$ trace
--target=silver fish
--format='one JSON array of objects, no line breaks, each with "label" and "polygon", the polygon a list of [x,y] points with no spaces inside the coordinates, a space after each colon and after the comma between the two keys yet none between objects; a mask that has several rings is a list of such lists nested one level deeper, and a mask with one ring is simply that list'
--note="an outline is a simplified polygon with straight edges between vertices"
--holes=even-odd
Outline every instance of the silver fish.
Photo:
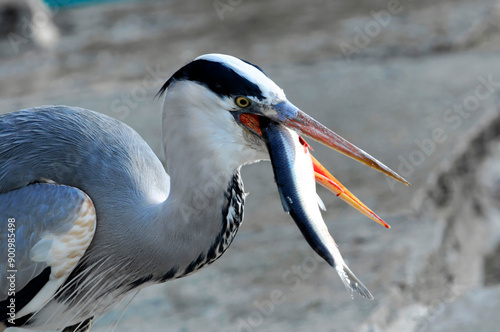
[{"label": "silver fish", "polygon": [[[327,262],[336,270],[345,286],[351,294],[355,291],[365,298],[373,299],[372,295],[353,273],[345,263],[333,238],[329,233],[321,214],[316,191],[315,176],[318,181],[318,175],[313,164],[314,158],[310,155],[307,143],[295,132],[280,124],[265,119],[261,119],[260,125],[271,159],[275,178],[279,191],[284,209],[290,214],[311,247]],[[337,196],[350,194],[350,192],[345,193],[343,185],[339,190],[335,189]]]}]

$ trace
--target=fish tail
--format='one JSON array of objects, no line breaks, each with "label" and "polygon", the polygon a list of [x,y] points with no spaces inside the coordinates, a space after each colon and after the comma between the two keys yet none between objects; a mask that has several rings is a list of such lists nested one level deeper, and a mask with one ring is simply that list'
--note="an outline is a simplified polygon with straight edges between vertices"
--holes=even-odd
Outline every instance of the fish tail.
[{"label": "fish tail", "polygon": [[347,265],[343,259],[331,235],[330,237],[332,240],[334,245],[332,246],[330,251],[332,255],[326,259],[332,267],[336,270],[348,292],[352,295],[354,291],[363,297],[372,300],[374,299],[373,295],[370,292],[354,274]]},{"label": "fish tail", "polygon": [[354,290],[360,295],[368,299],[373,300],[374,298],[370,292],[353,273],[346,264],[342,261],[339,265],[335,267],[335,268],[346,288],[351,295],[351,297]]}]

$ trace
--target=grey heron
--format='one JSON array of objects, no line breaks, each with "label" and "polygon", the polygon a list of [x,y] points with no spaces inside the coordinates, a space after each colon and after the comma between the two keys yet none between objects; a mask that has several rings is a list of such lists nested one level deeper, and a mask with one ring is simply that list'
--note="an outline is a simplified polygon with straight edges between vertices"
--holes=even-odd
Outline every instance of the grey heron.
[{"label": "grey heron", "polygon": [[[81,108],[64,106],[45,106],[17,111],[0,116],[0,264],[3,276],[0,282],[0,331],[9,326],[70,331],[83,331],[88,329],[92,320],[132,291],[188,275],[213,262],[222,255],[231,243],[243,218],[244,191],[240,173],[241,166],[270,158],[258,119],[264,118],[315,139],[402,182],[407,182],[380,162],[319,123],[289,102],[284,93],[259,67],[228,55],[208,54],[197,58],[180,69],[164,84],[159,93],[164,96],[162,127],[162,140],[168,174],[160,161],[143,139],[129,126],[105,115]],[[315,179],[375,221],[384,222],[359,201],[314,159]],[[355,278],[353,288],[360,286]],[[372,297],[367,290],[362,295]]]}]

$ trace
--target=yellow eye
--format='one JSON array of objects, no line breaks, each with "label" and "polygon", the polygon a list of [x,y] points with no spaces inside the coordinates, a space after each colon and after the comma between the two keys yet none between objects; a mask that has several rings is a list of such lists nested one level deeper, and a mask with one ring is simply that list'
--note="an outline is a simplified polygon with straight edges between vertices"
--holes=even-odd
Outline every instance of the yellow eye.
[{"label": "yellow eye", "polygon": [[244,97],[240,96],[235,99],[235,101],[236,105],[240,107],[245,108],[249,106],[250,104],[250,100]]}]

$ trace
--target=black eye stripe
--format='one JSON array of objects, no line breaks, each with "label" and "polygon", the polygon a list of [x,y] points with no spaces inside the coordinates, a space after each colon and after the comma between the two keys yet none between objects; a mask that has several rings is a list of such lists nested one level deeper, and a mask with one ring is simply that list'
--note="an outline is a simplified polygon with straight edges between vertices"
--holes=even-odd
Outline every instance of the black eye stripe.
[{"label": "black eye stripe", "polygon": [[221,96],[231,97],[241,95],[255,97],[260,100],[265,99],[259,86],[243,77],[230,68],[221,63],[200,59],[192,62],[179,69],[163,86],[160,90],[157,95],[161,96],[171,84],[175,81],[187,80],[196,82],[205,86],[218,95]]}]

